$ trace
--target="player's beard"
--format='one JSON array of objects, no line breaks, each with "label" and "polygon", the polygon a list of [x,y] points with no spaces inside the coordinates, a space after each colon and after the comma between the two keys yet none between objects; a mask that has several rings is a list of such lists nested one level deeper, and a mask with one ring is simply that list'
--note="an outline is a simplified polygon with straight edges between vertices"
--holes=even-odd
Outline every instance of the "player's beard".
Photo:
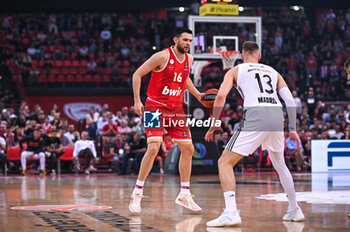
[{"label": "player's beard", "polygon": [[177,44],[176,47],[179,52],[184,54],[187,53],[184,48],[185,47],[180,46],[182,45]]}]

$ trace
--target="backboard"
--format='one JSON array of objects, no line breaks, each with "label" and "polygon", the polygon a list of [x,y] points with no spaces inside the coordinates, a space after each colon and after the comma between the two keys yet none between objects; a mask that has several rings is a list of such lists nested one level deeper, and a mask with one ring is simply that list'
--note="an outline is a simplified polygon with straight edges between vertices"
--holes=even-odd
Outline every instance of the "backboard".
[{"label": "backboard", "polygon": [[189,29],[191,29],[193,33],[193,42],[191,45],[190,52],[196,60],[210,60],[221,59],[220,55],[220,51],[231,50],[241,51],[242,43],[248,40],[257,42],[261,50],[262,33],[261,22],[261,18],[259,17],[226,16],[189,16]]}]

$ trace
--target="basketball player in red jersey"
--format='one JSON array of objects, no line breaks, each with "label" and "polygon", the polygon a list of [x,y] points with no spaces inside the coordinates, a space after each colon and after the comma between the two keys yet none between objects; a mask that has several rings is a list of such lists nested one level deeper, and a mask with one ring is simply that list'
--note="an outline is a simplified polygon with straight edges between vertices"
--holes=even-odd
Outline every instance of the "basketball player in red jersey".
[{"label": "basketball player in red jersey", "polygon": [[[134,110],[139,116],[143,116],[144,107],[141,101],[140,96],[141,77],[152,71],[151,77],[147,93],[147,99],[145,105],[146,111],[152,111],[161,112],[163,118],[173,119],[187,119],[179,114],[185,115],[182,109],[184,90],[186,89],[199,100],[202,98],[202,94],[194,87],[193,83],[189,77],[190,68],[193,62],[193,56],[188,54],[189,49],[192,41],[192,31],[188,29],[182,28],[177,30],[174,39],[175,45],[156,53],[137,69],[133,75]],[[166,129],[172,139],[178,146],[181,152],[179,164],[179,168],[181,183],[181,188],[180,193],[174,202],[193,211],[201,211],[201,209],[193,200],[191,195],[189,186],[192,162],[192,156],[194,149],[189,128],[185,126],[173,126],[169,125]],[[141,202],[144,183],[153,165],[154,160],[161,146],[164,130],[162,124],[162,128],[146,128],[148,147],[142,161],[135,188],[134,188],[129,206],[130,213],[141,213]],[[160,115],[153,115],[155,117]]]}]

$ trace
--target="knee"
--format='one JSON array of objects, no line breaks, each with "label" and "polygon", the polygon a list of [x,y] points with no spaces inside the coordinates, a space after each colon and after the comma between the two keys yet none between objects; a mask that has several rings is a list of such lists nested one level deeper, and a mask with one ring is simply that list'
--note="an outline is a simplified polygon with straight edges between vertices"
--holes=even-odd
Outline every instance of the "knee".
[{"label": "knee", "polygon": [[149,146],[148,149],[148,154],[149,154],[153,157],[155,157],[157,154],[159,150],[159,147],[154,145],[153,146]]},{"label": "knee", "polygon": [[225,165],[226,163],[227,165],[227,163],[223,157],[219,158],[218,162],[218,166],[219,168]]},{"label": "knee", "polygon": [[182,148],[181,151],[181,155],[188,156],[192,157],[192,156],[194,152],[194,147],[191,143],[191,145],[187,145]]}]

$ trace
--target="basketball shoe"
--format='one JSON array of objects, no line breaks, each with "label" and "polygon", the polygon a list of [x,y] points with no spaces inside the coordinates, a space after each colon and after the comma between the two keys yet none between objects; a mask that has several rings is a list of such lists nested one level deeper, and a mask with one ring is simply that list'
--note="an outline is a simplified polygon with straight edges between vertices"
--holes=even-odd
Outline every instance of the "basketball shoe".
[{"label": "basketball shoe", "polygon": [[185,195],[179,194],[176,199],[175,202],[177,204],[193,211],[198,212],[202,210],[194,201],[191,194],[187,195]]},{"label": "basketball shoe", "polygon": [[133,191],[130,202],[129,207],[129,211],[132,213],[138,214],[141,213],[141,204],[142,194],[138,193],[136,193]]},{"label": "basketball shoe", "polygon": [[283,220],[284,221],[292,221],[296,222],[304,220],[305,218],[302,211],[300,207],[298,207],[294,209],[290,209],[286,212],[288,213],[284,215]]},{"label": "basketball shoe", "polygon": [[239,212],[237,209],[235,212],[231,212],[227,211],[224,209],[224,212],[217,218],[213,220],[207,222],[206,225],[209,227],[220,227],[227,226],[240,225],[241,223],[241,218],[239,214]]}]

